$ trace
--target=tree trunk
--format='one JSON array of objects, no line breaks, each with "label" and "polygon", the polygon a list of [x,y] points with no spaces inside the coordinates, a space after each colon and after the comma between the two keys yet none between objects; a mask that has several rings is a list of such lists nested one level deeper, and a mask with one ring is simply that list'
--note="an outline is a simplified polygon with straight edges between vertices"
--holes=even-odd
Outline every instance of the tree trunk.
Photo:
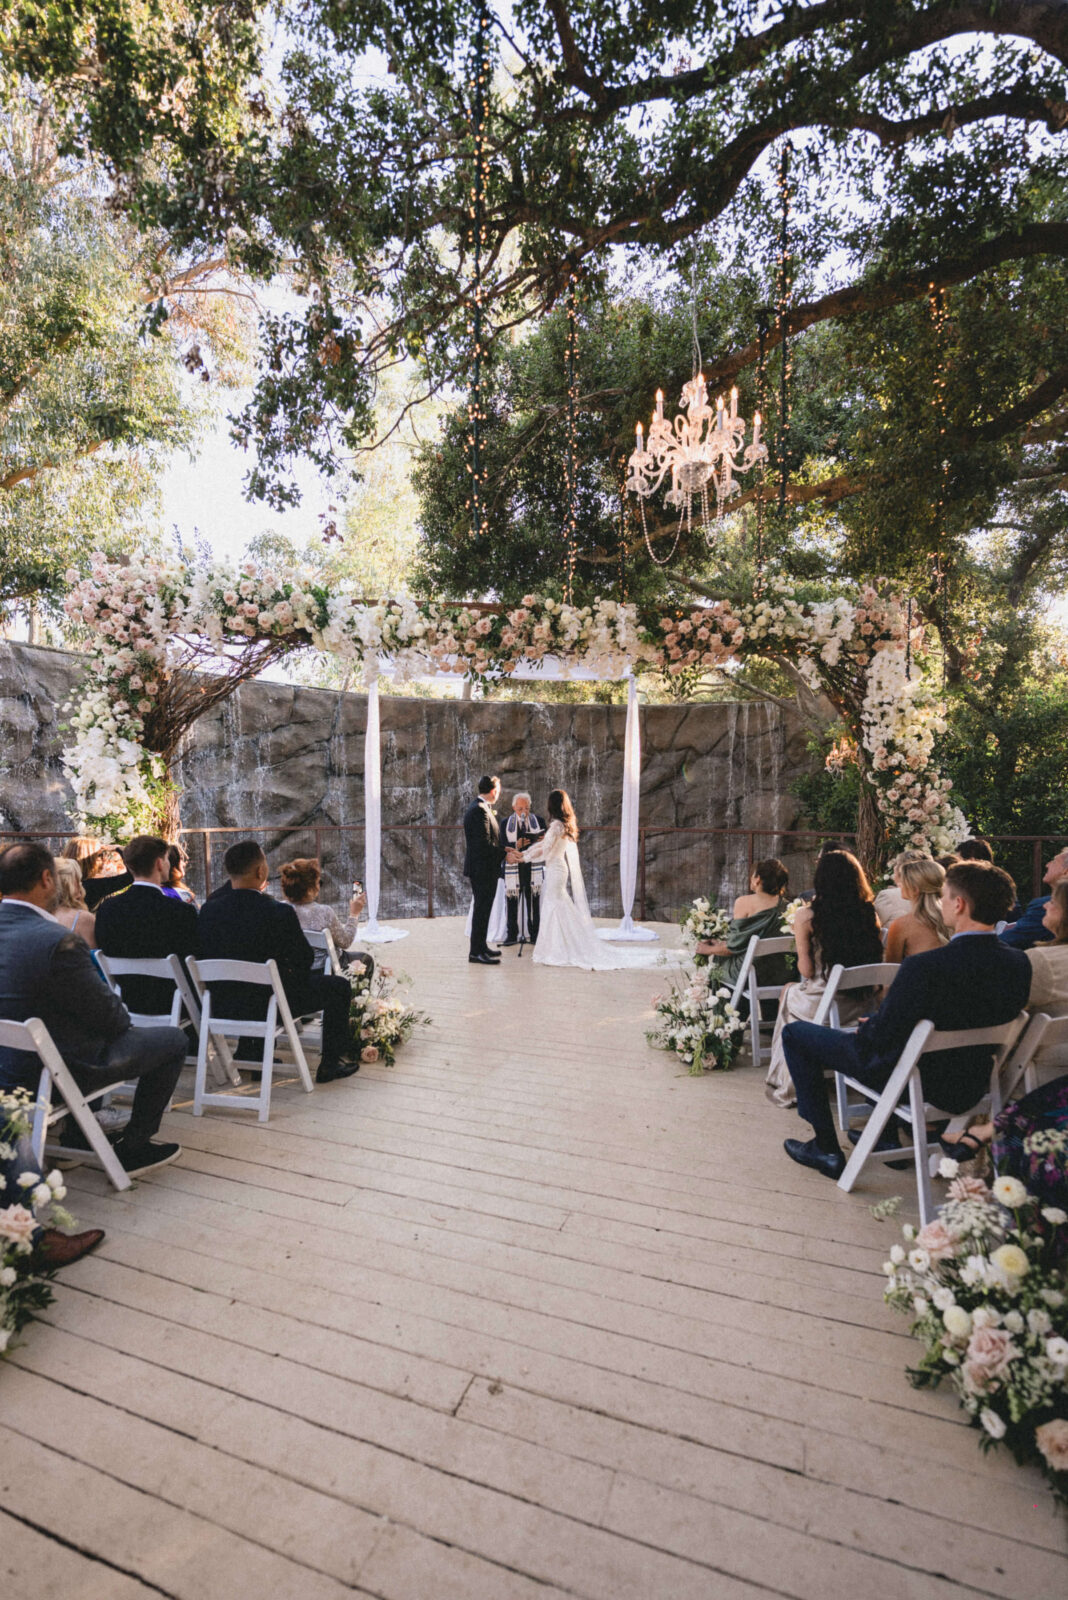
[{"label": "tree trunk", "polygon": [[878,877],[883,869],[886,857],[886,833],[884,821],[878,807],[875,790],[870,780],[862,753],[857,752],[861,779],[859,795],[857,827],[857,854],[870,878]]},{"label": "tree trunk", "polygon": [[170,770],[168,766],[168,786],[160,819],[160,834],[171,843],[178,843],[181,828],[180,805],[180,789],[170,781]]}]

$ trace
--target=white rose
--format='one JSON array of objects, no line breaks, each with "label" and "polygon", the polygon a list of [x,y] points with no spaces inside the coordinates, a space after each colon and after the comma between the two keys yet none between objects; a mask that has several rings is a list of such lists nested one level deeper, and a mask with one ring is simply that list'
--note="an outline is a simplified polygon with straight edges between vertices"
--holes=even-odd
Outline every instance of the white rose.
[{"label": "white rose", "polygon": [[891,1261],[896,1265],[903,1263],[905,1259],[905,1251],[901,1245],[896,1244],[891,1247],[890,1256]]},{"label": "white rose", "polygon": [[0,1287],[6,1288],[10,1287],[15,1283],[17,1276],[15,1269],[11,1267],[5,1267],[0,1270]]},{"label": "white rose", "polygon": [[955,1339],[963,1341],[970,1337],[973,1324],[972,1316],[966,1309],[954,1303],[943,1310],[943,1322],[948,1333]]},{"label": "white rose", "polygon": [[914,1309],[919,1317],[926,1314],[929,1309],[929,1305],[927,1299],[921,1295],[916,1295],[913,1300]]},{"label": "white rose", "polygon": [[1036,1336],[1044,1336],[1052,1331],[1052,1320],[1047,1312],[1039,1308],[1034,1308],[1027,1313],[1027,1324],[1030,1332]]},{"label": "white rose", "polygon": [[51,1204],[53,1197],[53,1192],[47,1183],[41,1183],[34,1188],[32,1192],[32,1201],[35,1207],[41,1207]]},{"label": "white rose", "polygon": [[925,1249],[916,1247],[908,1253],[908,1261],[913,1270],[920,1273],[926,1272],[930,1266],[930,1256]]},{"label": "white rose", "polygon": [[1045,1220],[1054,1226],[1061,1226],[1068,1222],[1068,1214],[1063,1209],[1056,1207],[1043,1207],[1041,1213]]},{"label": "white rose", "polygon": [[936,1308],[943,1312],[953,1306],[955,1302],[953,1291],[947,1287],[942,1286],[933,1291],[931,1298]]},{"label": "white rose", "polygon": [[1006,1424],[998,1414],[989,1408],[984,1408],[980,1414],[980,1422],[989,1435],[995,1439],[1002,1439],[1006,1432]]},{"label": "white rose", "polygon": [[1068,1339],[1058,1336],[1048,1339],[1045,1348],[1046,1355],[1055,1365],[1068,1367]]},{"label": "white rose", "polygon": [[40,1175],[32,1172],[23,1172],[18,1176],[17,1181],[18,1185],[24,1189],[33,1187],[39,1183],[40,1179]]},{"label": "white rose", "polygon": [[993,1308],[989,1306],[979,1306],[973,1314],[973,1323],[976,1328],[987,1327],[997,1327],[1001,1321],[1000,1314]]},{"label": "white rose", "polygon": [[940,1161],[938,1170],[939,1176],[945,1179],[950,1180],[956,1177],[959,1171],[959,1163],[952,1158],[943,1156]]},{"label": "white rose", "polygon": [[1011,1310],[1005,1315],[1004,1322],[1005,1328],[1014,1334],[1019,1334],[1023,1332],[1024,1326],[1024,1320],[1019,1311]]}]

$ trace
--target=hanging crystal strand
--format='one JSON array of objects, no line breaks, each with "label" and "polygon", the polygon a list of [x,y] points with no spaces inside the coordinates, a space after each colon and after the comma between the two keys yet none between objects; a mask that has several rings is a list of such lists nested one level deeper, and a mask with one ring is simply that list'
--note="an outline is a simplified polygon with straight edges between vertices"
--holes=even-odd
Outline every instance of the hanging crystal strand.
[{"label": "hanging crystal strand", "polygon": [[620,484],[620,519],[619,542],[619,597],[621,602],[625,602],[627,596],[626,577],[626,512],[627,508],[626,491],[626,455],[620,458],[621,479]]},{"label": "hanging crystal strand", "polygon": [[565,359],[567,386],[567,433],[565,467],[565,482],[567,501],[565,524],[565,576],[566,598],[570,605],[573,601],[573,588],[576,564],[577,522],[577,320],[575,300],[575,275],[573,271],[569,274],[566,301],[567,326]]},{"label": "hanging crystal strand", "polygon": [[466,503],[470,514],[470,535],[476,538],[483,533],[485,525],[484,489],[485,471],[482,455],[482,426],[485,419],[483,385],[483,249],[485,241],[485,223],[486,143],[485,139],[487,66],[486,61],[486,39],[489,23],[486,0],[477,0],[472,66],[469,86],[471,93],[472,180],[469,212],[473,270],[471,309],[468,325],[471,350],[471,374],[468,402],[468,470],[470,481],[470,497]]},{"label": "hanging crystal strand", "polygon": [[[762,465],[760,479],[756,487],[755,593],[758,598],[764,590],[764,536],[766,477],[766,465]],[[757,390],[757,410],[762,417],[767,416],[767,338],[769,321],[767,307],[761,306],[758,313],[758,352],[756,382]]]},{"label": "hanging crystal strand", "polygon": [[787,459],[790,440],[790,395],[791,353],[789,340],[792,293],[792,280],[789,229],[790,217],[790,196],[789,171],[792,148],[788,141],[784,145],[780,161],[779,180],[781,211],[778,287],[778,318],[780,334],[781,358],[779,435],[779,463],[780,467],[779,510],[784,512],[786,504],[788,469]]}]

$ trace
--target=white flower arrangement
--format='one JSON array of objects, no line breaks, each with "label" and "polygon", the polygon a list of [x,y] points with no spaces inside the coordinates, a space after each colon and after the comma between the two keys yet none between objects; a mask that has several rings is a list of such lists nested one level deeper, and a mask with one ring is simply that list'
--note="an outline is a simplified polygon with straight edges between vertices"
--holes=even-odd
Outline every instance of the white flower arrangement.
[{"label": "white flower arrangement", "polygon": [[394,992],[398,983],[406,985],[411,981],[405,976],[398,978],[391,967],[378,965],[370,978],[365,964],[358,959],[347,969],[352,993],[350,1004],[350,1032],[353,1049],[365,1064],[380,1062],[390,1067],[395,1064],[396,1051],[411,1035],[417,1026],[430,1024],[430,1017],[405,1004]]},{"label": "white flower arrangement", "polygon": [[726,911],[716,907],[705,897],[698,897],[680,919],[684,946],[690,951],[697,966],[707,966],[711,960],[710,956],[696,954],[696,946],[703,942],[724,940],[729,930],[730,918]]},{"label": "white flower arrangement", "polygon": [[[70,1226],[72,1220],[60,1203],[67,1197],[62,1173],[53,1170],[46,1175],[27,1167],[12,1178],[0,1176],[0,1355],[6,1353],[20,1330],[53,1300],[50,1284],[55,1269],[44,1268],[33,1258],[33,1240],[38,1228],[56,1225]],[[16,1164],[30,1134],[32,1099],[28,1091],[19,1089],[0,1089],[0,1159],[6,1167]]]},{"label": "white flower arrangement", "polygon": [[178,671],[218,663],[228,649],[256,643],[315,648],[340,656],[368,681],[378,674],[380,658],[389,658],[399,678],[458,670],[483,681],[553,658],[564,677],[576,667],[606,678],[649,669],[670,677],[697,676],[750,654],[786,654],[815,688],[831,672],[853,706],[867,770],[895,848],[923,843],[936,852],[950,848],[968,832],[935,763],[935,739],[945,729],[944,708],[922,669],[923,629],[910,627],[901,601],[866,584],[857,599],[801,600],[785,579],[772,577],[764,594],[745,605],[719,601],[645,626],[633,604],[601,599],[581,607],[534,594],[499,610],[395,598],[369,605],[344,588],[328,592],[309,572],[219,565],[207,569],[143,559],[119,566],[96,554],[87,577],[69,572],[68,616],[91,640],[94,662],[70,722],[74,738],[63,759],[83,824],[99,833],[122,836],[157,796],[166,774],[145,740]]},{"label": "white flower arrangement", "polygon": [[978,1178],[955,1176],[956,1163],[946,1162],[950,1197],[937,1218],[918,1231],[905,1227],[907,1250],[895,1244],[885,1265],[887,1302],[914,1319],[911,1332],[926,1347],[917,1367],[908,1373],[913,1386],[935,1386],[948,1376],[972,1421],[981,1429],[984,1448],[1003,1441],[1020,1461],[1036,1461],[1059,1496],[1068,1499],[1068,1296],[1065,1292],[1066,1214],[1055,1207],[1043,1207],[1015,1177],[998,1178],[991,1189]]},{"label": "white flower arrangement", "polygon": [[809,903],[802,897],[798,897],[787,903],[782,912],[782,926],[785,933],[793,934],[795,921],[798,912]]},{"label": "white flower arrangement", "polygon": [[744,1020],[730,1003],[732,990],[709,979],[715,974],[696,972],[688,979],[683,979],[653,1001],[659,1024],[645,1035],[650,1044],[678,1055],[694,1076],[713,1070],[729,1070],[740,1052],[745,1029]]}]

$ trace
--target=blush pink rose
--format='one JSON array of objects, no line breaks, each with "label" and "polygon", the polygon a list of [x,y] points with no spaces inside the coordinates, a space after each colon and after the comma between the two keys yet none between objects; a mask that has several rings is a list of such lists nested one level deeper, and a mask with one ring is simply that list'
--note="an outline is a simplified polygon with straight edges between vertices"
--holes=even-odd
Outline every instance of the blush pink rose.
[{"label": "blush pink rose", "polygon": [[963,1365],[965,1380],[973,1393],[987,1392],[1006,1372],[1011,1362],[1019,1353],[1007,1331],[999,1328],[981,1327],[973,1332],[968,1344]]},{"label": "blush pink rose", "polygon": [[0,1210],[0,1237],[15,1245],[28,1244],[38,1226],[32,1212],[20,1205],[13,1205]]},{"label": "blush pink rose", "polygon": [[1060,1472],[1068,1472],[1068,1419],[1055,1418],[1035,1429],[1036,1444],[1052,1470]]},{"label": "blush pink rose", "polygon": [[984,1181],[973,1176],[959,1176],[950,1183],[948,1192],[951,1199],[958,1201],[978,1200],[982,1201],[990,1199],[990,1193]]},{"label": "blush pink rose", "polygon": [[934,1261],[952,1258],[956,1252],[956,1242],[940,1220],[936,1219],[920,1230],[916,1237],[916,1245],[926,1250]]},{"label": "blush pink rose", "polygon": [[369,1064],[379,1061],[379,1052],[376,1046],[368,1045],[361,1050],[361,1062]]}]

